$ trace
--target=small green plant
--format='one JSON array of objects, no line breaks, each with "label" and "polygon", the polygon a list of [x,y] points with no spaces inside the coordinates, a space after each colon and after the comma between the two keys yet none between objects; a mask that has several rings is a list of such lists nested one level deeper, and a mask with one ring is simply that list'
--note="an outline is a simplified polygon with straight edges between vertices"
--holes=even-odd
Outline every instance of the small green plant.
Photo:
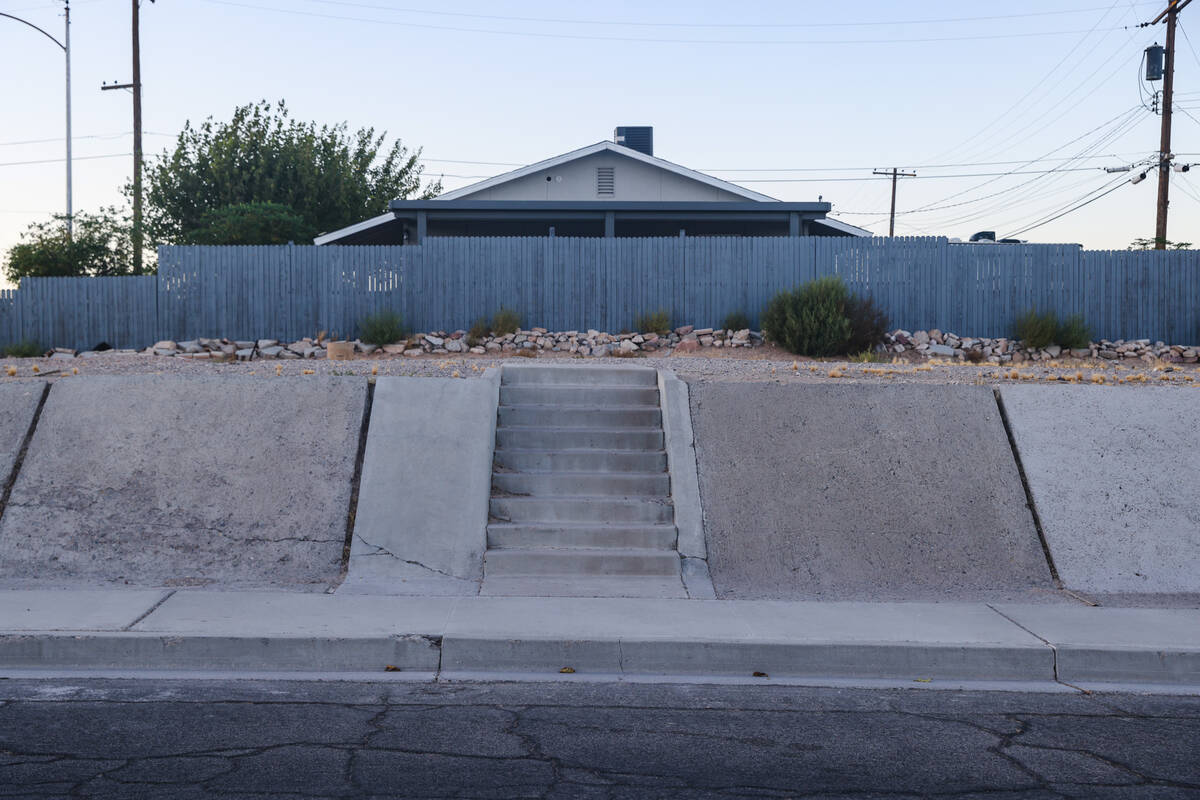
[{"label": "small green plant", "polygon": [[850,357],[849,361],[857,363],[890,363],[891,357],[888,353],[874,350],[868,349]]},{"label": "small green plant", "polygon": [[850,296],[846,303],[846,315],[850,323],[850,335],[848,345],[848,352],[873,351],[875,347],[883,342],[890,325],[889,317],[876,306],[871,297]]},{"label": "small green plant", "polygon": [[45,351],[36,341],[31,340],[27,340],[6,346],[3,351],[4,357],[21,358],[32,358],[42,356]]},{"label": "small green plant", "polygon": [[491,323],[491,332],[495,335],[501,336],[514,333],[521,329],[523,320],[520,314],[516,311],[502,306],[501,308],[494,316]]},{"label": "small green plant", "polygon": [[490,328],[489,320],[485,317],[480,317],[472,323],[467,333],[467,341],[469,346],[476,346],[489,334]]},{"label": "small green plant", "polygon": [[668,334],[671,329],[670,313],[665,309],[660,309],[654,312],[642,314],[636,317],[633,328],[639,333],[647,333]]},{"label": "small green plant", "polygon": [[1072,315],[1063,322],[1057,332],[1057,343],[1066,349],[1086,349],[1091,345],[1092,331],[1081,315]]},{"label": "small green plant", "polygon": [[1022,342],[1026,348],[1035,349],[1041,349],[1054,344],[1059,332],[1059,324],[1056,316],[1052,310],[1039,314],[1036,309],[1032,309],[1018,317],[1014,326],[1014,337]]},{"label": "small green plant", "polygon": [[732,330],[736,332],[750,327],[750,322],[748,316],[741,310],[732,312],[726,316],[723,322],[723,328],[726,330]]},{"label": "small green plant", "polygon": [[762,325],[765,336],[791,352],[812,357],[830,356],[845,353],[851,336],[851,324],[846,314],[846,306],[850,296],[844,282],[834,275],[812,281],[793,290],[780,292],[768,304],[762,316]]},{"label": "small green plant", "polygon": [[393,311],[387,310],[365,317],[360,325],[360,340],[365,343],[380,346],[394,343],[405,337],[405,333],[400,315]]}]

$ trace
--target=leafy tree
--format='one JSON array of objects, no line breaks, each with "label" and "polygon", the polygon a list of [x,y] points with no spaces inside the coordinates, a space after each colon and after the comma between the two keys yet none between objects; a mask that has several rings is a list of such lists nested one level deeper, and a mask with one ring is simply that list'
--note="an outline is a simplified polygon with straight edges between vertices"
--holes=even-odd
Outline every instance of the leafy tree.
[{"label": "leafy tree", "polygon": [[[279,204],[293,210],[313,233],[331,231],[386,211],[389,200],[413,196],[430,197],[441,192],[440,181],[421,192],[420,149],[410,153],[398,140],[387,150],[382,146],[387,132],[376,134],[374,127],[351,132],[345,122],[325,126],[291,119],[284,101],[273,105],[265,101],[236,108],[229,122],[216,122],[210,117],[195,127],[188,121],[173,147],[148,163],[145,175],[146,231],[152,242],[189,243],[212,235],[215,218],[205,216],[239,204]],[[283,219],[277,214],[266,230],[281,231]],[[268,214],[260,208],[260,220]]]},{"label": "leafy tree", "polygon": [[[1133,250],[1146,250],[1155,249],[1156,244],[1160,241],[1157,237],[1153,238],[1136,238],[1130,245],[1128,249]],[[1163,239],[1166,249],[1181,250],[1190,249],[1193,243],[1189,242],[1175,242]]]},{"label": "leafy tree", "polygon": [[5,276],[14,283],[25,277],[90,276],[112,276],[133,274],[131,233],[131,223],[128,215],[115,207],[108,207],[95,214],[83,212],[74,215],[73,236],[67,238],[66,215],[55,214],[50,222],[32,223],[22,235],[20,242],[9,249],[4,266]]},{"label": "leafy tree", "polygon": [[298,214],[288,206],[277,203],[240,203],[206,211],[201,217],[200,226],[191,231],[188,238],[194,244],[233,245],[284,244],[291,242],[307,244],[317,232]]}]

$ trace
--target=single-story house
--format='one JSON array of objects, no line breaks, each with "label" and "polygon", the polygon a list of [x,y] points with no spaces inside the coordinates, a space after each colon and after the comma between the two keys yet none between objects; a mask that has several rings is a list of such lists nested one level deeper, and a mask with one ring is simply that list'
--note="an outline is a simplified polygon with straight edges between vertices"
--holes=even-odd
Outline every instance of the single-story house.
[{"label": "single-story house", "polygon": [[314,245],[419,244],[426,236],[535,236],[610,237],[693,236],[870,236],[870,232],[826,216],[832,206],[825,202],[784,202],[662,159],[653,155],[653,130],[648,127],[618,127],[613,141],[603,141],[425,200],[393,200],[384,214],[315,238]]}]

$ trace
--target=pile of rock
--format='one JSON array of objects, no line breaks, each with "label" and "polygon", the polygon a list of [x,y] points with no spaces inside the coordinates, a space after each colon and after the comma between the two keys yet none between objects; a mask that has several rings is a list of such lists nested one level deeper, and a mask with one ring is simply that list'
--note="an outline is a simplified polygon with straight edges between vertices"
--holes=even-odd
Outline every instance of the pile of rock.
[{"label": "pile of rock", "polygon": [[416,334],[403,342],[382,348],[388,352],[401,352],[407,356],[469,352],[475,354],[497,353],[502,354],[524,351],[564,352],[586,356],[598,357],[614,354],[630,354],[677,348],[684,351],[708,347],[750,347],[762,344],[762,334],[745,329],[738,331],[683,326],[668,333],[631,333],[611,334],[595,330],[554,332],[538,327],[500,335],[489,335],[471,341],[465,330]]},{"label": "pile of rock", "polygon": [[[286,344],[274,339],[240,340],[199,338],[194,340],[177,342],[169,340],[160,341],[140,352],[147,355],[167,356],[188,359],[208,360],[247,361],[259,359],[297,359],[326,357],[326,342],[309,338]],[[356,351],[360,345],[364,349],[360,352],[371,352],[375,350],[375,346],[356,343]]]},{"label": "pile of rock", "polygon": [[1181,363],[1196,363],[1200,357],[1200,347],[1166,344],[1160,341],[1152,343],[1149,339],[1092,342],[1087,348],[1065,349],[1057,345],[1051,345],[1045,348],[1027,348],[1021,341],[1005,338],[976,338],[962,337],[935,329],[910,332],[898,329],[885,336],[884,351],[897,353],[914,352],[929,357],[986,361],[992,363],[1018,363],[1070,357],[1078,358],[1139,359],[1149,363],[1159,360]]}]

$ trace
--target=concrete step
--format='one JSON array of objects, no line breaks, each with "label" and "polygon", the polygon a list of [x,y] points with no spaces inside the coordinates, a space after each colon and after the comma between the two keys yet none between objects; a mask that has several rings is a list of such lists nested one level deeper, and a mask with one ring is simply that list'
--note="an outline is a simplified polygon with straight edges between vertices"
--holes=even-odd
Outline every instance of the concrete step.
[{"label": "concrete step", "polygon": [[661,410],[656,407],[635,406],[619,407],[562,407],[551,405],[533,405],[507,406],[501,405],[498,410],[498,427],[555,427],[617,429],[624,428],[652,428],[661,426]]},{"label": "concrete step", "polygon": [[587,449],[633,451],[661,451],[664,446],[664,436],[661,428],[621,428],[599,429],[564,428],[497,428],[496,443],[498,449],[563,450]]},{"label": "concrete step", "polygon": [[487,597],[549,597],[600,598],[687,598],[687,593],[679,576],[610,576],[598,577],[576,576],[565,577],[553,576],[492,576],[483,582],[479,595]]},{"label": "concrete step", "polygon": [[608,548],[636,548],[674,551],[677,541],[677,529],[672,524],[649,525],[541,524],[519,523],[492,523],[487,526],[487,542],[489,548],[544,548],[567,547]]},{"label": "concrete step", "polygon": [[500,389],[500,405],[549,404],[564,406],[630,406],[641,405],[659,407],[659,395],[657,386],[599,385],[590,384],[518,384],[514,385],[502,385]]},{"label": "concrete step", "polygon": [[532,384],[589,384],[657,386],[657,370],[648,368],[604,366],[570,367],[564,366],[505,365],[502,369],[501,379],[503,385]]},{"label": "concrete step", "polygon": [[493,474],[492,487],[497,493],[540,497],[579,496],[618,497],[653,496],[664,497],[670,495],[670,477],[665,473],[643,473],[551,472],[532,472],[512,473],[500,472]]},{"label": "concrete step", "polygon": [[491,550],[486,553],[484,567],[485,582],[495,576],[671,576],[680,574],[680,558],[674,551],[651,549],[622,549],[608,548],[591,550],[582,548],[562,549],[513,549]]},{"label": "concrete step", "polygon": [[595,449],[561,450],[540,450],[496,449],[494,461],[497,468],[517,471],[612,472],[631,472],[648,473],[667,472],[666,454],[662,451],[649,451],[645,452]]},{"label": "concrete step", "polygon": [[630,498],[569,497],[544,498],[534,497],[493,497],[490,501],[490,512],[493,519],[500,522],[543,523],[557,523],[561,522],[603,524],[644,523],[657,524],[674,523],[673,506],[666,499]]}]

